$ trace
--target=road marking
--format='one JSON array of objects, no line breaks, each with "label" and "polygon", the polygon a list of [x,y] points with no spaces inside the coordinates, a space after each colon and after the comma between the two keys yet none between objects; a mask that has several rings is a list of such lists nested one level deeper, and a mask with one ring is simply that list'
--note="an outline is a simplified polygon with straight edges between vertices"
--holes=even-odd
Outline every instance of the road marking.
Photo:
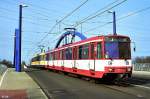
[{"label": "road marking", "polygon": [[144,96],[140,94],[137,94],[137,97],[140,98],[144,98]]},{"label": "road marking", "polygon": [[3,80],[8,70],[9,69],[7,69],[2,76],[2,77],[0,81],[0,88],[1,88]]},{"label": "road marking", "polygon": [[140,85],[130,84],[134,86],[143,88],[148,89],[150,90],[150,87]]}]

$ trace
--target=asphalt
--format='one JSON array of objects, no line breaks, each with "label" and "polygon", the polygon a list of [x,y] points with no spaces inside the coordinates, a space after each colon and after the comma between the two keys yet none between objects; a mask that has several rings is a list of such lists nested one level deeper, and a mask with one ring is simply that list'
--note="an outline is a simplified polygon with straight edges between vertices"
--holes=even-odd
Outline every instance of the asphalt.
[{"label": "asphalt", "polygon": [[148,89],[150,89],[150,72],[146,71],[133,71],[132,74],[132,78],[128,79],[127,82],[136,86],[140,87],[144,87]]},{"label": "asphalt", "polygon": [[125,98],[134,99],[149,99],[150,95],[150,72],[136,71],[133,72],[133,77],[125,82],[129,83],[130,84],[126,86],[111,84],[112,83],[102,82],[98,83],[98,84],[94,83],[94,80],[89,80],[88,82],[87,78],[81,79],[78,78],[71,75],[72,76],[65,75],[62,73],[55,72],[47,70],[33,69],[27,69],[26,72],[15,72],[15,70],[11,68],[8,68],[6,72],[3,72],[1,77],[0,84],[0,98],[17,99],[49,99],[47,98],[54,99],[127,99]]},{"label": "asphalt", "polygon": [[150,79],[150,71],[133,71],[132,74],[133,77],[143,78],[146,79]]},{"label": "asphalt", "polygon": [[133,83],[126,86],[120,86],[113,84],[104,83],[94,84],[92,80],[90,81],[85,80],[62,74],[64,73],[58,73],[51,71],[47,70],[31,69],[26,73],[28,74],[40,85],[49,98],[54,99],[128,99],[126,98],[133,99],[149,99],[150,95],[150,89],[143,87],[142,86],[146,86],[144,85],[150,82],[145,83],[145,82],[140,85],[141,87],[137,86],[135,86],[137,81],[134,82],[134,80],[128,81],[129,84],[131,81],[135,83],[133,85]]},{"label": "asphalt", "polygon": [[2,98],[7,99],[5,98],[12,99],[47,99],[47,97],[36,82],[27,74],[25,73],[27,72],[14,72],[16,71],[12,68],[8,68],[1,78],[0,85],[0,99]]}]

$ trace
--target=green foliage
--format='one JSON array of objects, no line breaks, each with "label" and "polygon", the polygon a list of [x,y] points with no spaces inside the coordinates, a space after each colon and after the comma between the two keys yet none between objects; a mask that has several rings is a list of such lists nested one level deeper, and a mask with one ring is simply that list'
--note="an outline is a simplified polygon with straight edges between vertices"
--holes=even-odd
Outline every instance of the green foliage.
[{"label": "green foliage", "polygon": [[5,65],[9,68],[12,68],[13,66],[12,62],[8,60],[4,59],[2,60],[0,60],[0,64],[4,64]]},{"label": "green foliage", "polygon": [[[0,58],[0,64],[4,64],[5,65],[9,68],[13,68],[14,67],[11,61],[5,59],[1,60]],[[26,65],[25,61],[22,61],[21,67],[22,65],[22,68],[25,64]]]},{"label": "green foliage", "polygon": [[143,57],[136,57],[134,61],[136,63],[150,63],[150,56],[147,56]]},{"label": "green foliage", "polygon": [[22,66],[26,65],[25,61],[22,61],[21,67]]}]

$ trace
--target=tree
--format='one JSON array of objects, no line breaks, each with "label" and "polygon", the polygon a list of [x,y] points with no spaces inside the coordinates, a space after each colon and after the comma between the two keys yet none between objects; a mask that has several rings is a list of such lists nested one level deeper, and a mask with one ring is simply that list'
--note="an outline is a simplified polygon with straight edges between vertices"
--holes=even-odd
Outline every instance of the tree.
[{"label": "tree", "polygon": [[0,64],[4,64],[5,65],[9,68],[12,68],[13,66],[12,62],[8,60],[4,59],[2,60],[0,60]]},{"label": "tree", "polygon": [[22,65],[22,68],[25,64],[26,65],[25,61],[22,61],[21,67]]},{"label": "tree", "polygon": [[134,63],[150,63],[150,56],[146,56],[144,57],[136,57],[134,61],[136,62]]}]

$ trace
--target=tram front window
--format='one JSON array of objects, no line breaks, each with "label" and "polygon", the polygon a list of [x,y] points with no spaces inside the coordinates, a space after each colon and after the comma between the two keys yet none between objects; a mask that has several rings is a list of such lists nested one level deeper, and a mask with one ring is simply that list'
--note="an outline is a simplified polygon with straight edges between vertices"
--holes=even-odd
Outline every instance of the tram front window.
[{"label": "tram front window", "polygon": [[119,58],[124,59],[130,59],[131,57],[130,47],[130,43],[126,42],[119,42]]},{"label": "tram front window", "polygon": [[114,40],[116,41],[106,41],[105,44],[105,58],[112,59],[130,59],[131,58],[130,47],[130,42],[121,41],[117,39]]}]

